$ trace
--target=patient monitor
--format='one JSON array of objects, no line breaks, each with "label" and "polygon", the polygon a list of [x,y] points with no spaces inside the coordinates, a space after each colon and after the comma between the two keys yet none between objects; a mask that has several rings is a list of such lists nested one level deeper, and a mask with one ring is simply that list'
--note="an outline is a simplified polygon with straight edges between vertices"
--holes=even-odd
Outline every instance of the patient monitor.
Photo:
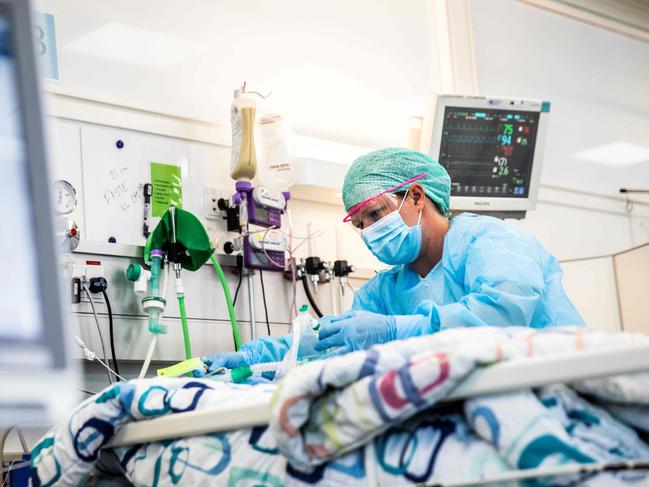
[{"label": "patient monitor", "polygon": [[70,336],[63,317],[59,278],[60,274],[55,247],[39,91],[35,62],[29,4],[26,0],[0,0],[0,172],[3,182],[0,200],[2,211],[0,227],[0,267],[2,274],[0,281],[0,426],[17,425],[49,424],[72,406],[77,398],[78,375],[71,364],[68,345]]},{"label": "patient monitor", "polygon": [[527,210],[533,210],[536,205],[546,127],[550,106],[550,102],[507,98],[495,98],[471,96],[441,95],[432,98],[422,130],[420,150],[428,154],[446,168],[452,180],[451,195],[451,210],[489,213],[504,217],[522,218]]}]

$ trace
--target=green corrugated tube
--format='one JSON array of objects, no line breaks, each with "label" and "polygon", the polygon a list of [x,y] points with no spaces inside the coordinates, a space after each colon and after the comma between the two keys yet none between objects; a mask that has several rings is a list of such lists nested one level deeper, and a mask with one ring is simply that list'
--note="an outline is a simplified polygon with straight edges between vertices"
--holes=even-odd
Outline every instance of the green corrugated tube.
[{"label": "green corrugated tube", "polygon": [[235,312],[228,284],[222,269],[216,257],[216,253],[212,253],[210,259],[218,276],[224,291],[225,296],[232,329],[232,333],[235,346],[235,350],[239,350],[241,345],[237,321]]},{"label": "green corrugated tube", "polygon": [[189,333],[184,300],[185,300],[184,295],[180,294],[178,297],[178,301],[182,326],[183,335],[186,361],[192,358],[191,347]]}]

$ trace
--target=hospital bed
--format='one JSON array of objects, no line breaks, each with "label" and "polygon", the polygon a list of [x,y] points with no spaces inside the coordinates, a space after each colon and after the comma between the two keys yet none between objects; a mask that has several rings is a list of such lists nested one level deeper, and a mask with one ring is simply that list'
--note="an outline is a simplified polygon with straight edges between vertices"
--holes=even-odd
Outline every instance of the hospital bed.
[{"label": "hospital bed", "polygon": [[[620,341],[603,341],[604,345],[591,349],[543,354],[522,358],[514,358],[485,367],[477,367],[439,401],[451,407],[465,400],[469,402],[477,398],[486,398],[493,394],[524,390],[553,384],[578,382],[636,373],[649,372],[649,342],[643,339],[636,342],[628,339],[622,346]],[[264,430],[271,419],[272,409],[270,395],[260,396],[250,395],[239,400],[233,399],[187,412],[181,412],[143,421],[136,421],[125,424],[106,446],[122,452],[130,449],[134,452],[144,445],[161,445],[171,448],[179,438],[183,441],[246,431]],[[438,485],[459,485],[487,484],[571,474],[603,471],[607,472],[640,470],[649,469],[649,455],[642,455],[625,461],[607,462],[600,461],[575,464],[544,466],[537,468],[522,468],[475,476],[469,471],[459,470],[457,477],[443,479]],[[361,450],[366,468],[363,478],[358,481],[358,485],[377,485],[376,474],[369,466],[378,443],[371,441]],[[246,432],[245,443],[250,441]]]},{"label": "hospital bed", "polygon": [[[501,363],[475,372],[444,400],[449,401],[464,399],[471,397],[557,383],[567,383],[579,380],[632,373],[649,369],[649,345],[643,345],[635,347],[613,347],[609,349],[527,358]],[[109,446],[113,447],[124,446],[221,431],[225,431],[268,424],[271,414],[270,401],[265,399],[257,402],[247,400],[239,403],[228,403],[220,407],[171,415],[151,420],[132,423],[125,426]]]}]

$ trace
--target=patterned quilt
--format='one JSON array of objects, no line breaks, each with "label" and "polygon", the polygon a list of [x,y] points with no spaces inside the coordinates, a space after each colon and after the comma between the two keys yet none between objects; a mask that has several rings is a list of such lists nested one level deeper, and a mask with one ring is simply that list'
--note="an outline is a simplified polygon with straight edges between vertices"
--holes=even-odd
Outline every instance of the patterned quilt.
[{"label": "patterned quilt", "polygon": [[[647,337],[628,334],[609,334],[581,328],[530,329],[486,327],[448,330],[434,335],[395,342],[301,366],[276,384],[238,385],[202,379],[150,379],[117,384],[80,404],[66,421],[48,433],[33,450],[32,486],[83,485],[96,468],[102,454],[115,460],[121,473],[133,484],[144,486],[200,485],[256,486],[351,485],[402,485],[445,482],[489,475],[509,470],[586,463],[649,459],[647,419],[649,415],[649,372],[540,388],[473,398],[460,403],[440,403],[475,369],[514,358],[649,342]],[[124,424],[261,396],[271,398],[272,418],[270,425],[112,449],[103,449]],[[543,479],[548,484],[632,485],[646,480],[642,471]]]}]

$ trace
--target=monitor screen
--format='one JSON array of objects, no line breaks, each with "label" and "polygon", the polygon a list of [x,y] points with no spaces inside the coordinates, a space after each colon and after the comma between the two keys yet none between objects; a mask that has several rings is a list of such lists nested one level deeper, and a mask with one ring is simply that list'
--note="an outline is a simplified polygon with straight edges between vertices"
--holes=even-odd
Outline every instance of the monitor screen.
[{"label": "monitor screen", "polygon": [[8,6],[0,1],[0,172],[4,186],[0,192],[0,206],[3,210],[2,221],[0,225],[0,267],[3,271],[3,276],[0,280],[0,366],[23,365],[27,359],[33,365],[47,365],[52,363],[53,359],[46,344],[39,274],[36,243],[34,236],[34,212],[27,145],[24,135],[24,115],[19,88],[17,63],[12,44],[12,22]]},{"label": "monitor screen", "polygon": [[539,123],[540,112],[493,109],[483,109],[447,106],[444,113],[441,140],[438,160],[447,170],[452,180],[451,195],[465,197],[487,197],[528,198],[529,194],[534,156],[534,151]]}]

